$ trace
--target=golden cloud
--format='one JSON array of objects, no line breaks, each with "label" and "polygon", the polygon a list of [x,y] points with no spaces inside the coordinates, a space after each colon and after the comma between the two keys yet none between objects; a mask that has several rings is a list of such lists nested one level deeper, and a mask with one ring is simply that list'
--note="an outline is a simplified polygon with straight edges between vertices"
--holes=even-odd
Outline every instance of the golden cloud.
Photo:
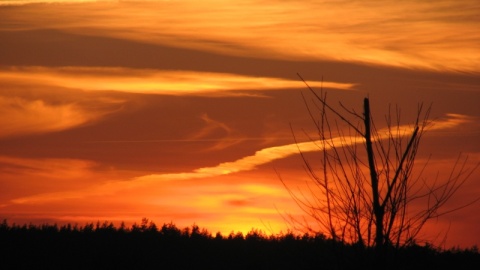
[{"label": "golden cloud", "polygon": [[[134,93],[177,95],[251,95],[232,92],[237,90],[248,91],[255,91],[274,90],[304,87],[303,82],[296,80],[289,80],[277,78],[244,76],[235,74],[185,71],[166,71],[146,69],[112,68],[78,67],[49,68],[43,67],[18,67],[4,70],[0,74],[0,80],[11,81],[28,81],[33,84],[45,85],[94,91],[118,91]],[[321,87],[348,90],[353,89],[355,84],[330,82],[308,81],[309,85],[313,87]]]},{"label": "golden cloud", "polygon": [[[294,155],[299,154],[299,150],[304,153],[311,152],[320,151],[325,147],[329,149],[332,143],[338,147],[357,144],[363,142],[363,137],[347,136],[332,138],[326,145],[321,140],[301,142],[297,143],[265,148],[258,151],[253,154],[234,161],[221,163],[215,166],[199,168],[189,172],[184,172],[146,175],[134,178],[129,181],[109,181],[95,187],[82,190],[54,193],[41,194],[33,196],[18,198],[12,201],[14,203],[36,203],[69,198],[79,198],[87,196],[98,196],[106,194],[112,194],[124,190],[135,188],[150,187],[166,182],[184,180],[204,179],[224,176],[236,173],[254,170],[259,166]],[[430,129],[437,130],[455,128],[471,121],[459,120],[467,118],[465,116],[455,115],[449,115],[447,118],[437,121],[435,126]],[[243,187],[246,193],[260,193],[262,194],[277,193],[278,191],[269,187],[248,185]],[[390,137],[386,131],[379,130],[377,139],[386,139]],[[398,132],[407,134],[411,127],[407,126],[401,126]]]},{"label": "golden cloud", "polygon": [[[267,163],[303,152],[303,153],[321,151],[324,149],[330,149],[331,145],[340,146],[346,146],[364,142],[363,137],[351,136],[343,136],[330,139],[326,145],[320,140],[310,141],[265,148],[254,153],[253,155],[244,157],[235,161],[221,163],[216,166],[200,168],[190,172],[163,174],[156,174],[139,177],[137,180],[144,181],[159,181],[182,180],[188,180],[192,179],[213,177],[245,171],[253,170],[259,166]],[[448,114],[447,118],[437,121],[434,126],[429,130],[436,130],[451,129],[470,122],[467,116],[461,115],[456,115]],[[389,139],[388,130],[378,130],[378,137],[373,139]],[[412,128],[406,125],[399,127],[399,134],[407,134]]]},{"label": "golden cloud", "polygon": [[411,68],[456,71],[478,72],[480,43],[479,22],[477,11],[479,3],[475,0],[459,1],[452,0],[431,2],[415,1],[383,1],[381,5],[373,5],[369,2],[327,1],[221,1],[209,0],[203,1],[187,0],[183,1],[131,1],[84,3],[75,3],[60,5],[27,5],[15,8],[15,12],[1,14],[4,20],[12,23],[4,25],[10,29],[55,29],[84,35],[105,36],[133,40],[142,42],[205,50],[218,53],[269,58],[297,59],[330,59]]},{"label": "golden cloud", "polygon": [[8,137],[18,135],[43,133],[59,131],[67,129],[84,124],[91,121],[98,119],[104,115],[104,113],[94,112],[83,109],[77,105],[71,103],[65,104],[49,104],[42,100],[29,100],[18,97],[4,97],[0,96],[0,126],[3,126],[0,130],[0,137]]}]

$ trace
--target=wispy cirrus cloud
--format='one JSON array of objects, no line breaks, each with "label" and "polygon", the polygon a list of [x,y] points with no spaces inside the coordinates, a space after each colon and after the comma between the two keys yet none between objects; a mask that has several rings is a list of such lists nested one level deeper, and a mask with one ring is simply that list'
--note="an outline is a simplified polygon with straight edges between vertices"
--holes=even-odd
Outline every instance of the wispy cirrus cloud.
[{"label": "wispy cirrus cloud", "polygon": [[[252,170],[264,164],[298,154],[300,151],[304,153],[324,150],[324,146],[328,150],[332,144],[338,146],[346,146],[364,142],[363,138],[354,136],[343,136],[330,139],[330,143],[324,145],[320,140],[316,140],[265,148],[258,151],[253,154],[231,162],[224,162],[212,167],[206,167],[197,169],[191,172],[164,174],[153,174],[137,178],[137,180],[144,181],[163,181],[186,180],[213,177],[235,173],[239,172]],[[462,125],[470,123],[474,120],[466,115],[449,114],[446,118],[435,122],[435,124],[429,128],[429,132],[452,129]],[[386,130],[379,130],[377,139],[387,139],[389,135]],[[400,129],[407,133],[412,128],[408,126],[401,126]]]},{"label": "wispy cirrus cloud", "polygon": [[20,97],[5,97],[0,95],[0,127],[0,138],[20,135],[33,134],[39,134],[64,130],[98,120],[105,116],[108,113],[104,111],[92,111],[82,107],[77,104],[73,103],[52,104],[40,99],[31,100]]},{"label": "wispy cirrus cloud", "polygon": [[[92,3],[79,3],[75,1],[46,1],[71,3],[62,5],[26,5],[17,7],[15,12],[1,14],[8,29],[56,29],[91,36],[106,36],[143,42],[210,51],[217,53],[265,58],[300,59],[331,59],[339,61],[349,61],[400,67],[455,71],[477,72],[480,35],[477,29],[480,24],[477,14],[479,4],[476,0],[459,1],[447,0],[431,2],[417,1],[384,1],[380,4],[369,1],[304,1],[300,2],[272,0],[266,1],[202,1],[188,0],[183,1],[103,1]],[[345,21],[338,18],[350,18]]]},{"label": "wispy cirrus cloud", "polygon": [[[200,116],[204,123],[204,127],[198,131],[191,135],[184,141],[190,141],[213,140],[217,143],[208,149],[206,150],[221,150],[232,146],[240,143],[246,139],[239,135],[235,130],[230,127],[225,123],[215,120],[211,118],[205,113]],[[222,137],[219,139],[213,139],[209,136],[217,136],[219,135]]]},{"label": "wispy cirrus cloud", "polygon": [[[95,186],[104,176],[95,172],[97,165],[94,161],[66,158],[25,158],[0,155],[0,184],[3,190],[0,196],[0,206],[4,207],[12,202],[9,200],[15,200],[20,197],[27,197],[31,198],[48,194],[49,200],[55,199],[57,193],[63,199],[68,198],[72,190],[81,190],[87,187]],[[19,204],[23,200],[20,199]]]},{"label": "wispy cirrus cloud", "polygon": [[[0,74],[0,81],[17,82],[27,81],[32,84],[41,85],[47,85],[91,91],[117,91],[133,93],[176,95],[223,96],[263,96],[255,92],[305,87],[299,80],[290,80],[278,78],[246,76],[235,74],[186,71],[172,71],[145,69],[115,68],[79,67],[48,68],[44,67],[17,67],[2,70]],[[353,89],[355,85],[350,83],[307,81],[313,87],[320,87],[347,90]]]},{"label": "wispy cirrus cloud", "polygon": [[84,176],[91,168],[95,166],[93,162],[84,160],[72,159],[47,158],[41,159],[27,158],[23,158],[4,156],[0,156],[0,163],[4,169],[1,173],[8,174],[17,175],[24,172],[31,173],[30,178],[41,177],[45,177],[51,179],[57,179],[77,177]]},{"label": "wispy cirrus cloud", "polygon": [[[249,184],[237,179],[233,189],[215,187],[219,182],[206,181],[205,189],[202,193],[198,191],[204,184],[193,185],[185,180],[214,179],[218,177],[234,177],[238,173],[247,173],[265,164],[299,154],[299,150],[305,153],[322,150],[323,145],[329,148],[329,144],[324,144],[320,141],[306,141],[293,144],[289,144],[265,148],[257,151],[253,154],[233,161],[220,163],[214,166],[199,168],[189,172],[165,173],[153,174],[130,178],[130,180],[121,180],[108,179],[96,184],[92,183],[74,190],[70,189],[56,192],[45,192],[33,195],[14,198],[0,205],[4,208],[22,204],[39,205],[70,200],[90,198],[105,198],[111,195],[111,200],[120,193],[124,202],[139,200],[138,196],[142,196],[142,200],[149,207],[158,207],[171,204],[169,200],[171,193],[170,189],[178,188],[182,191],[176,190],[175,201],[182,199],[182,211],[196,211],[194,205],[201,207],[213,207],[219,211],[225,211],[225,206],[239,208],[250,213],[262,213],[269,210],[264,206],[258,207],[257,202],[254,198],[258,196],[286,196],[278,188],[268,184]],[[446,118],[436,121],[436,125],[431,126],[429,132],[434,132],[446,130],[451,130],[463,125],[468,125],[473,119],[463,115],[448,115]],[[90,171],[91,164],[84,161],[73,161],[59,168],[64,171],[68,166],[72,166],[72,173],[76,172],[75,168],[79,169],[80,175],[73,175],[73,180],[83,176]],[[2,161],[20,166],[24,164],[43,169],[47,163],[34,160],[14,159],[6,157],[0,157],[0,165]],[[338,137],[331,140],[337,145],[351,145],[364,142],[361,137]],[[379,139],[388,139],[388,134],[379,129]],[[407,126],[401,126],[405,132],[412,129]],[[46,160],[60,164],[61,160]],[[228,220],[228,214],[221,218]],[[230,185],[227,181],[220,185]],[[212,193],[219,192],[219,193],[212,197]],[[129,192],[129,190],[136,190],[136,192]],[[178,206],[172,205],[173,209]]]}]

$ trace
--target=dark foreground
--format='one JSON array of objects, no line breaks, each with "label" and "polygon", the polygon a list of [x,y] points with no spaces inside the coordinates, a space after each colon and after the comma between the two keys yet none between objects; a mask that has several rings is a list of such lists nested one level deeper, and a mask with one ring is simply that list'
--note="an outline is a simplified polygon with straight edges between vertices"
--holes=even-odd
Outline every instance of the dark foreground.
[{"label": "dark foreground", "polygon": [[235,233],[225,236],[219,234],[213,235],[197,226],[180,230],[174,224],[168,224],[158,227],[153,223],[144,220],[140,225],[134,225],[128,228],[124,226],[116,227],[112,223],[90,224],[80,227],[69,225],[62,226],[52,225],[35,226],[31,225],[9,225],[5,220],[0,226],[0,268],[5,269],[264,269],[371,269],[375,267],[379,269],[480,269],[480,254],[476,248],[466,249],[439,250],[429,246],[413,246],[408,248],[389,251],[388,258],[379,264],[371,250],[335,243],[321,235],[313,236],[298,236],[291,234],[268,236],[258,231],[253,230],[247,234]]}]

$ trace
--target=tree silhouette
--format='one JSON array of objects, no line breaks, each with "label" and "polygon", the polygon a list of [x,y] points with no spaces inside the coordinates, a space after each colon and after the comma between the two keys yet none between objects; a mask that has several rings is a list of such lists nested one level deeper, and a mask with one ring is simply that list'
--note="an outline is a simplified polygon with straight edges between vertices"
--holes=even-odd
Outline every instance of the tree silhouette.
[{"label": "tree silhouette", "polygon": [[[336,242],[357,245],[364,248],[374,248],[377,255],[383,256],[387,248],[399,248],[416,244],[420,232],[428,220],[438,217],[454,210],[441,210],[444,205],[458,190],[479,165],[467,168],[467,158],[458,158],[446,180],[427,182],[422,175],[425,167],[421,168],[417,176],[413,174],[415,160],[421,138],[431,123],[429,119],[430,107],[426,108],[421,104],[417,108],[416,118],[410,126],[402,124],[398,107],[392,114],[391,109],[385,118],[386,128],[376,129],[371,113],[369,98],[364,98],[362,114],[348,108],[340,102],[337,109],[327,101],[327,93],[322,90],[318,93],[311,88],[299,74],[311,94],[314,106],[301,94],[319,137],[309,139],[318,146],[322,156],[314,165],[303,151],[299,148],[307,172],[312,180],[308,185],[306,190],[293,190],[280,176],[281,180],[298,206],[319,225],[314,229],[309,223],[289,215],[287,219],[295,229],[317,232],[324,232]],[[424,202],[424,207],[419,209],[418,204]],[[465,204],[455,210],[469,205]]]},{"label": "tree silhouette", "polygon": [[[171,222],[158,227],[144,218],[139,225],[114,227],[111,222],[97,223],[98,227],[92,223],[81,226],[67,224],[62,226],[44,224],[40,226],[32,224],[26,225],[8,224],[6,220],[0,223],[0,267],[7,269],[153,269],[161,268],[174,269],[312,269],[321,266],[326,269],[371,269],[369,257],[360,263],[349,259],[354,258],[358,250],[355,246],[344,245],[345,260],[340,263],[331,247],[332,240],[321,234],[314,235],[308,234],[298,235],[291,232],[268,236],[261,231],[253,229],[245,235],[233,232],[226,237],[218,233],[214,236],[206,230],[196,225],[182,229],[178,228]],[[471,269],[478,269],[480,265],[480,255],[476,246],[466,250],[456,249],[441,252],[430,246],[419,246],[415,245],[399,250],[398,266],[385,269]],[[372,251],[367,249],[364,254],[369,255]],[[146,225],[141,231],[142,224]]]}]

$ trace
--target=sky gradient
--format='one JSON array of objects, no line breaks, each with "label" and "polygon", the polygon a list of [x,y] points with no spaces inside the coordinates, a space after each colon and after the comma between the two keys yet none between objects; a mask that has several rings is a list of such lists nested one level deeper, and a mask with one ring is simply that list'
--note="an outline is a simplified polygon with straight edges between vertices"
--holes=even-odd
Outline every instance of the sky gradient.
[{"label": "sky gradient", "polygon": [[[426,178],[444,180],[459,155],[468,156],[467,166],[471,168],[480,162],[480,22],[478,1],[300,1],[189,1],[0,1],[0,197],[0,218],[21,223],[78,223],[106,221],[133,223],[146,217],[159,224],[172,222],[181,227],[196,224],[213,232],[249,231],[253,227],[273,234],[289,229],[283,215],[302,215],[280,180],[279,175],[293,188],[303,187],[308,178],[299,154],[299,148],[314,159],[318,148],[304,133],[315,134],[301,94],[309,93],[297,72],[315,89],[328,91],[330,101],[360,111],[364,96],[369,96],[376,125],[381,129],[390,106],[399,106],[404,124],[414,121],[418,104],[432,105],[431,118],[436,121],[423,138],[418,156],[419,167],[430,158]],[[438,244],[467,247],[480,243],[480,204],[476,204],[428,223],[421,237]],[[480,195],[480,171],[476,170],[445,208],[450,209],[472,201]]]}]

